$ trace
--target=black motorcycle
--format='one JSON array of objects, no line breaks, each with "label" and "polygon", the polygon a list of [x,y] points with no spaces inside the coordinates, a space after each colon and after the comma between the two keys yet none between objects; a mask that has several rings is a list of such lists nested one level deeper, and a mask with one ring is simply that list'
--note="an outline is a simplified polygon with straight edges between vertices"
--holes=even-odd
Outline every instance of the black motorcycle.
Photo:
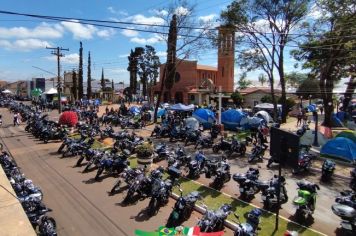
[{"label": "black motorcycle", "polygon": [[160,161],[164,159],[165,159],[172,154],[168,149],[166,144],[162,143],[160,143],[156,145],[154,152],[154,156],[153,161],[156,162]]},{"label": "black motorcycle", "polygon": [[[247,215],[246,223],[242,223],[239,221],[237,223],[238,227],[236,229],[234,233],[234,236],[253,236],[257,235],[257,231],[260,230],[259,223],[260,225],[260,218],[262,214],[262,212],[260,209],[254,208],[256,209],[251,210]],[[234,214],[237,219],[239,220],[239,217],[238,215]]]},{"label": "black motorcycle", "polygon": [[195,145],[195,149],[200,148],[211,148],[214,142],[214,138],[213,140],[212,136],[207,136],[201,135],[197,141]]},{"label": "black motorcycle", "polygon": [[147,210],[148,216],[152,216],[156,214],[161,206],[163,206],[167,204],[172,191],[172,183],[170,179],[168,179],[164,181],[160,179],[154,179],[152,185],[151,197]]},{"label": "black motorcycle", "polygon": [[127,159],[128,156],[124,154],[118,157],[114,157],[103,159],[100,162],[98,166],[98,170],[96,176],[95,175],[95,180],[98,180],[100,175],[102,174],[104,170],[110,174],[110,175],[119,174],[126,168],[128,167],[130,163]]},{"label": "black motorcycle", "polygon": [[189,219],[191,215],[194,208],[196,202],[200,199],[201,199],[201,195],[196,191],[194,191],[188,194],[189,195],[182,196],[183,191],[181,190],[183,189],[179,189],[180,193],[180,197],[178,198],[170,215],[167,221],[166,227],[171,228],[176,227],[180,225],[185,221]]},{"label": "black motorcycle", "polygon": [[128,186],[132,184],[133,180],[139,175],[142,174],[142,171],[138,169],[132,169],[129,167],[127,167],[119,176],[117,180],[115,182],[113,186],[110,191],[110,194],[114,194],[120,187],[123,181],[124,182],[128,185]]},{"label": "black motorcycle", "polygon": [[201,232],[215,232],[222,231],[224,228],[224,222],[229,215],[230,215],[232,211],[232,207],[228,204],[224,204],[218,209],[214,211],[212,210],[207,210],[206,206],[203,207],[206,208],[206,211],[202,218],[199,220],[197,224],[200,228]]},{"label": "black motorcycle", "polygon": [[205,174],[206,178],[213,178],[213,182],[209,185],[212,187],[216,189],[221,189],[225,183],[229,182],[231,180],[230,165],[224,160],[218,162],[210,160],[206,162],[205,169]]},{"label": "black motorcycle", "polygon": [[259,172],[258,169],[250,168],[249,169],[246,173],[247,174],[234,174],[233,176],[233,180],[237,182],[239,185],[239,189],[241,199],[250,200],[255,197],[253,196],[260,190],[259,187],[258,180],[259,176]]},{"label": "black motorcycle", "polygon": [[301,147],[299,153],[297,166],[292,171],[293,174],[297,174],[303,172],[303,171],[307,171],[311,168],[312,164],[312,160],[316,158],[316,156],[310,153],[309,154],[310,146],[308,145],[301,145]]},{"label": "black motorcycle", "polygon": [[296,131],[296,133],[298,136],[302,136],[307,132],[305,131],[310,130],[309,125],[310,122],[303,124],[301,128]]},{"label": "black motorcycle", "polygon": [[356,191],[356,167],[351,171],[350,172],[351,177],[350,188],[354,191]]},{"label": "black motorcycle", "polygon": [[53,128],[51,129],[46,129],[41,136],[41,140],[45,141],[44,142],[44,143],[48,143],[49,140],[61,140],[67,136],[68,132],[65,128]]},{"label": "black motorcycle", "polygon": [[84,141],[80,142],[73,142],[66,146],[68,147],[63,151],[62,156],[63,157],[75,156],[83,153],[83,151],[90,148],[93,144],[95,140],[94,140],[91,136],[87,142]]},{"label": "black motorcycle", "polygon": [[244,143],[240,142],[234,138],[230,141],[225,140],[222,136],[219,142],[213,145],[212,149],[214,153],[218,153],[220,150],[224,151],[227,156],[230,157],[234,152],[238,153],[242,156],[245,155],[246,151],[246,146]]},{"label": "black motorcycle", "polygon": [[255,161],[263,161],[264,154],[266,149],[266,146],[263,145],[258,143],[253,143],[254,148],[253,146],[251,153],[248,158],[248,162],[251,163]]},{"label": "black motorcycle", "polygon": [[186,146],[191,143],[196,143],[199,139],[201,135],[201,130],[187,130],[186,133],[185,142],[185,146]]},{"label": "black motorcycle", "polygon": [[330,180],[333,174],[335,169],[335,165],[336,165],[334,161],[329,160],[325,160],[323,163],[322,167],[322,171],[321,180],[326,182]]},{"label": "black motorcycle", "polygon": [[278,186],[280,186],[279,197],[280,195],[280,200],[279,204],[283,204],[287,202],[288,202],[288,198],[287,191],[285,185],[285,179],[286,178],[282,177],[279,179],[276,175],[270,180],[265,182],[266,181],[261,181],[259,184],[259,188],[261,191],[261,198],[263,202],[264,206],[264,208],[268,209],[272,209],[274,207],[278,207],[278,194],[277,189],[278,191]]},{"label": "black motorcycle", "polygon": [[188,165],[188,176],[191,178],[198,178],[200,175],[204,170],[206,159],[205,155],[202,153],[200,152],[196,154],[195,159],[190,161]]}]

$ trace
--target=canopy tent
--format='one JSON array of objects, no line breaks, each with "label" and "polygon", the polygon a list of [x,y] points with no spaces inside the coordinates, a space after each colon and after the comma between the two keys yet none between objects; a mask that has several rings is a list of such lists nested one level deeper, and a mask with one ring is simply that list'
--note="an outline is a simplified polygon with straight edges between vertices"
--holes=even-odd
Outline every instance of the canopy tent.
[{"label": "canopy tent", "polygon": [[256,112],[254,116],[257,117],[264,119],[267,123],[273,122],[273,120],[271,116],[270,116],[268,112],[261,110],[263,111],[258,111],[257,114]]},{"label": "canopy tent", "polygon": [[336,116],[337,115],[333,113],[332,118],[332,123],[333,127],[343,127],[343,124],[340,119]]},{"label": "canopy tent", "polygon": [[317,105],[315,104],[311,104],[307,106],[308,111],[311,112],[316,112],[317,110]]},{"label": "canopy tent", "polygon": [[184,120],[185,128],[193,130],[198,130],[200,125],[198,120],[196,118],[192,117],[188,118],[187,118]]},{"label": "canopy tent", "polygon": [[140,108],[136,106],[133,106],[129,108],[129,111],[134,114],[135,114],[135,115],[140,113]]},{"label": "canopy tent", "polygon": [[38,88],[36,88],[31,91],[31,95],[35,97],[38,97],[42,95],[42,90]]},{"label": "canopy tent", "polygon": [[356,131],[348,130],[344,130],[346,131],[343,131],[336,135],[336,137],[342,137],[347,138],[351,140],[355,143],[356,143]]},{"label": "canopy tent", "polygon": [[166,109],[159,109],[157,113],[157,117],[161,117],[166,114]]},{"label": "canopy tent", "polygon": [[[315,136],[314,130],[307,130],[304,135],[300,137],[300,144],[303,145],[312,145],[314,140],[314,136]],[[317,131],[318,141],[318,143],[322,146],[327,142],[330,140],[324,136],[320,131]]]},{"label": "canopy tent", "polygon": [[240,122],[243,117],[246,117],[246,115],[242,112],[238,110],[233,109],[229,109],[221,114],[221,120],[222,124],[224,124],[225,129],[232,130],[236,130],[237,127],[240,126]]},{"label": "canopy tent", "polygon": [[347,138],[341,137],[337,137],[337,138],[330,140],[322,147],[320,151],[321,155],[326,155],[339,158],[348,161],[353,162],[351,161],[356,161],[356,143],[351,140]]},{"label": "canopy tent", "polygon": [[194,104],[193,106],[191,105],[187,106],[183,104],[179,103],[174,105],[173,105],[168,108],[169,110],[180,111],[190,111],[194,110]]},{"label": "canopy tent", "polygon": [[10,90],[6,89],[5,90],[1,92],[4,94],[12,94],[12,92]]},{"label": "canopy tent", "polygon": [[215,114],[209,109],[205,109],[201,108],[194,111],[193,116],[195,118],[200,122],[202,123],[204,128],[211,128],[212,124],[216,119],[215,118]]},{"label": "canopy tent", "polygon": [[262,119],[258,117],[243,117],[240,122],[240,126],[244,128],[245,129],[256,128],[260,126],[261,124],[265,123],[264,119]]},{"label": "canopy tent", "polygon": [[171,105],[167,103],[163,103],[165,104],[162,104],[162,108],[169,108],[170,106]]},{"label": "canopy tent", "polygon": [[[272,103],[259,103],[261,104],[257,104],[254,108],[263,109],[274,109],[274,107]],[[279,104],[277,104],[277,108],[281,108],[282,106]]]},{"label": "canopy tent", "polygon": [[58,93],[57,90],[58,89],[52,88],[47,91],[42,94],[49,95],[53,95]]}]

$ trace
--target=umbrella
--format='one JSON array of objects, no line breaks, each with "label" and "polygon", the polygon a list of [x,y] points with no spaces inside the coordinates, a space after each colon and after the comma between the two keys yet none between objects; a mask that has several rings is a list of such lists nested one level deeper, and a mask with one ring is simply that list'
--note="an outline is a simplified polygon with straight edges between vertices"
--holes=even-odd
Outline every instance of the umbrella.
[{"label": "umbrella", "polygon": [[199,128],[199,122],[196,118],[192,117],[185,119],[185,126],[187,129],[198,130]]},{"label": "umbrella", "polygon": [[41,96],[42,92],[42,90],[38,88],[36,88],[32,90],[31,93],[32,96],[37,97]]},{"label": "umbrella", "polygon": [[3,91],[2,92],[2,93],[7,94],[11,94],[13,93],[9,90],[7,89]]}]

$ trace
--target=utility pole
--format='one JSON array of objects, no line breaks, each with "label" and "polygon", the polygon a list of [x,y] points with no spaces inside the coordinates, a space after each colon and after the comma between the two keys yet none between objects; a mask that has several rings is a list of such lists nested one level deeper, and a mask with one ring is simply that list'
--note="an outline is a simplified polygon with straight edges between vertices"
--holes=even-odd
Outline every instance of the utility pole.
[{"label": "utility pole", "polygon": [[219,101],[218,108],[219,112],[218,117],[218,123],[221,125],[222,124],[221,119],[222,113],[221,115],[222,111],[222,108],[221,110],[222,106],[222,86],[219,86],[219,90],[218,103]]},{"label": "utility pole", "polygon": [[62,85],[60,77],[60,58],[65,56],[60,52],[62,51],[69,51],[69,49],[64,49],[61,47],[52,48],[50,47],[46,47],[46,49],[49,49],[54,50],[50,53],[53,55],[57,56],[57,70],[58,82],[57,86],[58,98],[58,102],[59,110],[58,108],[59,114],[60,114],[62,110],[61,107],[61,93]]}]

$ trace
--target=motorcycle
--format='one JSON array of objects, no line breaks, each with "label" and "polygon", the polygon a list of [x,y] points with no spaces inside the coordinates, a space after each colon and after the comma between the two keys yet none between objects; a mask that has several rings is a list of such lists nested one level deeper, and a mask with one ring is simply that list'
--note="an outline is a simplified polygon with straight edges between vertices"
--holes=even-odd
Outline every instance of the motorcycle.
[{"label": "motorcycle", "polygon": [[73,142],[68,145],[67,146],[66,150],[62,153],[62,157],[75,156],[80,154],[84,152],[83,151],[90,148],[93,144],[95,140],[93,137],[90,137],[88,141],[87,142],[83,141],[79,142]]},{"label": "motorcycle", "polygon": [[184,150],[184,148],[179,145],[178,146],[173,155],[172,152],[167,158],[168,167],[176,167],[174,168],[180,169],[180,167],[185,166],[189,163],[191,159],[190,155],[187,155]]},{"label": "motorcycle", "polygon": [[138,169],[132,169],[129,167],[127,167],[119,176],[119,177],[115,182],[113,186],[110,191],[110,195],[111,193],[113,195],[117,190],[118,192],[118,188],[120,188],[121,184],[123,181],[128,185],[130,185],[135,178],[140,174],[142,174],[142,172]]},{"label": "motorcycle", "polygon": [[58,139],[62,140],[63,138],[67,136],[68,132],[65,128],[60,128],[58,129],[54,128],[52,129],[46,129],[41,136],[41,139],[45,142],[43,143],[48,143],[49,140],[58,140]]},{"label": "motorcycle", "polygon": [[316,200],[317,190],[321,190],[320,189],[318,185],[305,180],[303,181],[299,181],[297,182],[298,188],[298,196],[294,198],[293,203],[295,205],[296,209],[295,215],[294,215],[296,219],[301,221],[302,222],[311,217],[314,212],[316,204]]},{"label": "motorcycle", "polygon": [[180,197],[178,198],[170,215],[167,221],[166,226],[166,227],[171,228],[179,226],[182,223],[190,218],[196,202],[197,202],[197,200],[201,199],[201,195],[196,191],[194,191],[184,196],[182,195],[183,191],[182,189],[179,189],[180,193]]},{"label": "motorcycle", "polygon": [[253,144],[254,147],[252,148],[251,155],[249,155],[248,160],[249,163],[251,163],[257,159],[259,161],[263,161],[264,154],[267,147],[259,143],[258,144],[254,143]]},{"label": "motorcycle", "polygon": [[211,148],[213,144],[214,140],[212,137],[213,136],[205,136],[201,135],[197,141],[195,145],[195,149],[200,148]]},{"label": "motorcycle", "polygon": [[346,230],[351,232],[356,230],[356,193],[352,191],[348,190],[340,193],[340,194],[335,200],[336,204],[333,204],[331,208],[332,208],[333,213],[341,218],[342,220],[340,224],[342,228]]},{"label": "motorcycle", "polygon": [[259,223],[260,225],[260,218],[262,214],[262,210],[256,208],[252,210],[247,214],[247,218],[246,223],[241,223],[238,215],[234,214],[235,216],[238,220],[237,224],[238,226],[235,231],[234,234],[234,236],[253,236],[257,235],[257,231],[260,230]]},{"label": "motorcycle", "polygon": [[240,198],[244,199],[249,200],[253,198],[256,193],[260,190],[259,187],[258,183],[259,173],[258,169],[250,168],[249,169],[246,173],[247,174],[238,174],[238,173],[233,175],[233,180],[237,182],[239,185]]},{"label": "motorcycle", "polygon": [[157,162],[166,158],[171,155],[171,153],[168,149],[166,145],[167,144],[162,143],[158,143],[160,144],[157,144],[155,148],[153,161],[156,162]]},{"label": "motorcycle", "polygon": [[222,231],[224,228],[224,222],[228,216],[229,215],[230,215],[232,211],[232,207],[228,204],[224,204],[218,209],[214,211],[212,210],[207,210],[207,206],[203,206],[206,210],[206,211],[202,218],[198,221],[197,226],[199,226],[202,233],[203,232],[215,232]]},{"label": "motorcycle", "polygon": [[60,147],[58,148],[57,153],[62,153],[62,151],[64,148],[69,146],[73,144],[74,143],[79,143],[84,141],[84,140],[88,137],[83,134],[82,133],[80,139],[68,138],[70,137],[65,136],[63,141]]},{"label": "motorcycle", "polygon": [[242,156],[245,154],[246,150],[246,146],[244,143],[240,142],[236,139],[233,137],[232,141],[230,142],[223,139],[225,138],[221,137],[220,142],[216,144],[213,145],[212,149],[214,153],[218,153],[221,150],[225,152],[225,153],[228,157],[232,155],[234,152],[238,153]]},{"label": "motorcycle", "polygon": [[101,160],[98,166],[98,170],[96,175],[95,178],[96,182],[98,180],[100,175],[102,174],[104,170],[110,174],[112,175],[115,174],[119,174],[126,168],[130,165],[130,163],[127,159],[128,156],[123,154],[122,156],[114,158],[106,158]]},{"label": "motorcycle", "polygon": [[199,174],[204,171],[204,170],[206,159],[205,155],[201,152],[199,152],[195,155],[195,159],[190,161],[188,165],[188,176],[192,178],[197,178],[201,175]]},{"label": "motorcycle", "polygon": [[307,132],[305,131],[310,130],[309,125],[310,121],[307,123],[303,124],[301,128],[296,131],[296,133],[298,136],[302,136]]},{"label": "motorcycle", "polygon": [[157,213],[161,205],[162,206],[163,206],[167,204],[172,190],[172,184],[171,180],[168,179],[164,181],[160,179],[155,179],[152,184],[151,197],[147,210],[149,212],[147,212],[149,216],[152,216]]},{"label": "motorcycle", "polygon": [[303,171],[307,171],[311,168],[312,164],[312,160],[316,158],[316,156],[312,154],[309,153],[310,147],[310,145],[301,145],[301,147],[299,153],[297,167],[292,170],[293,175],[294,174],[297,174]]},{"label": "motorcycle", "polygon": [[327,182],[325,181],[329,181],[331,178],[335,169],[335,162],[330,160],[325,160],[323,163],[322,167],[322,171],[321,180]]},{"label": "motorcycle", "polygon": [[210,178],[213,177],[213,182],[209,185],[216,189],[221,189],[225,183],[229,182],[231,179],[230,169],[230,165],[224,160],[217,162],[212,161],[208,160],[205,166],[205,174],[206,178]]},{"label": "motorcycle", "polygon": [[173,142],[175,140],[183,140],[185,136],[185,132],[186,130],[184,128],[176,126],[174,126],[171,130],[169,134],[170,138],[170,142]]},{"label": "motorcycle", "polygon": [[186,133],[185,142],[185,146],[186,146],[190,143],[196,143],[200,137],[201,135],[201,131],[199,130],[187,130]]},{"label": "motorcycle", "polygon": [[285,179],[286,178],[282,177],[279,179],[276,175],[270,180],[265,182],[266,181],[261,181],[259,184],[259,188],[261,191],[261,198],[263,202],[264,208],[269,209],[273,208],[274,207],[279,207],[278,204],[278,194],[277,189],[278,191],[278,187],[280,184],[280,190],[279,192],[280,196],[280,200],[279,204],[283,204],[287,202],[288,202],[288,198],[287,191],[285,185]]}]

